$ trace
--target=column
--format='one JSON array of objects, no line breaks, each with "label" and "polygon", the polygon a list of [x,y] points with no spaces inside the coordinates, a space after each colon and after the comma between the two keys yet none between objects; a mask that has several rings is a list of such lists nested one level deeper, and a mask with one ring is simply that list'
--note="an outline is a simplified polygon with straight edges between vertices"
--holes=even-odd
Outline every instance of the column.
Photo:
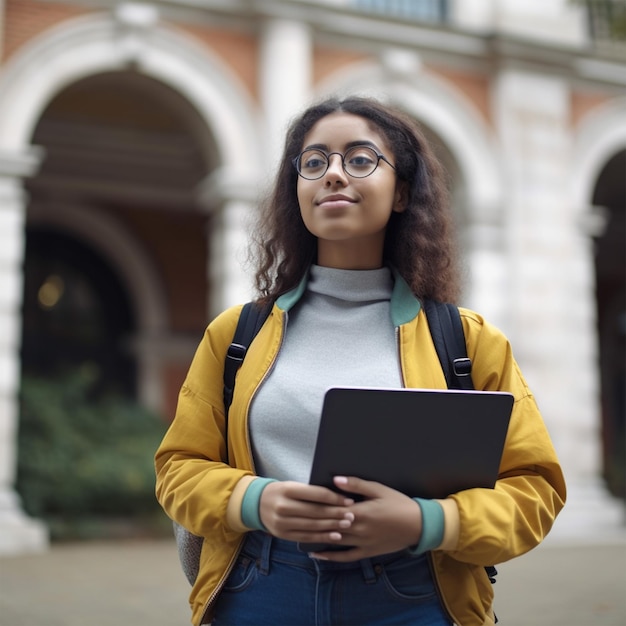
[{"label": "column", "polygon": [[620,530],[621,516],[616,502],[603,488],[600,476],[600,428],[593,261],[590,245],[580,233],[578,215],[568,194],[567,175],[571,150],[569,128],[570,100],[567,82],[559,77],[504,67],[496,79],[493,97],[497,128],[501,141],[501,158],[508,194],[506,212],[506,243],[508,247],[507,296],[509,302],[508,331],[517,358],[536,397],[562,463],[569,489],[568,504],[555,526],[552,538],[564,537],[591,540]]},{"label": "column", "polygon": [[310,93],[312,70],[312,39],[308,25],[302,22],[276,18],[267,20],[261,32],[259,67],[259,89],[266,127],[266,142],[272,165],[277,162],[282,152],[286,130],[291,118],[306,106]]},{"label": "column", "polygon": [[16,475],[18,416],[18,394],[20,379],[21,306],[23,291],[22,269],[24,249],[25,198],[21,178],[32,173],[39,163],[39,157],[36,152],[25,154],[9,154],[0,152],[0,555],[16,554],[44,550],[48,544],[48,533],[44,524],[25,515],[21,508],[20,499],[14,488]]},{"label": "column", "polygon": [[460,203],[467,209],[469,220],[462,228],[463,246],[463,255],[469,274],[469,285],[464,285],[463,304],[479,312],[493,324],[505,330],[508,314],[508,302],[506,296],[508,279],[505,243],[503,236],[502,206],[489,206],[488,201],[484,201],[479,205],[467,200]]},{"label": "column", "polygon": [[209,320],[229,306],[246,302],[253,297],[252,278],[246,271],[246,263],[250,228],[252,227],[256,202],[256,186],[247,175],[241,172],[233,172],[223,168],[214,171],[203,183],[199,189],[199,202],[210,216],[207,227],[208,250],[207,273],[209,288],[207,306]]}]

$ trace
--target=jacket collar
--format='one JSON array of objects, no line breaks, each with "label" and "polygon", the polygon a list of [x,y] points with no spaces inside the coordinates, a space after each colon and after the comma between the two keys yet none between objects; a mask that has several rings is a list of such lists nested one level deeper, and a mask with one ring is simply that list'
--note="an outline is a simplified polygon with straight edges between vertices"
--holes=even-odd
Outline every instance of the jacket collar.
[{"label": "jacket collar", "polygon": [[[420,301],[412,292],[409,286],[393,266],[391,269],[394,277],[394,285],[391,297],[391,316],[394,327],[398,327],[411,321],[417,316],[421,307]],[[309,274],[308,270],[297,286],[279,297],[276,302],[279,309],[287,312],[300,300],[306,289]]]}]

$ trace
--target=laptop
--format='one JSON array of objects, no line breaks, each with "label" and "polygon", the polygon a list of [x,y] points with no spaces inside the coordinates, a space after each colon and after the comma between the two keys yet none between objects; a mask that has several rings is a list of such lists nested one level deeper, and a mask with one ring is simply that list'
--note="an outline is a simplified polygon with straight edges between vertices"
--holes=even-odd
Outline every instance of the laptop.
[{"label": "laptop", "polygon": [[[459,491],[476,487],[493,488],[496,482],[513,404],[513,395],[507,392],[337,387],[326,391],[309,483],[336,489],[332,480],[335,475],[354,476],[383,483],[412,497],[443,498]],[[313,545],[302,545],[301,550],[312,551]]]}]

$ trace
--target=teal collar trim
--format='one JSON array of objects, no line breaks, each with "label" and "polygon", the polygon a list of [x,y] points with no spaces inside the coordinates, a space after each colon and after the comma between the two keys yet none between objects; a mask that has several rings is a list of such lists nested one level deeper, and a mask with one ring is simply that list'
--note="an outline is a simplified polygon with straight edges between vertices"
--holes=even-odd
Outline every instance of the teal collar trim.
[{"label": "teal collar trim", "polygon": [[305,292],[308,279],[308,269],[306,273],[303,277],[297,287],[280,296],[276,301],[277,306],[281,309],[287,312],[297,303]]},{"label": "teal collar trim", "polygon": [[[409,286],[396,269],[392,267],[392,272],[395,280],[391,298],[391,315],[394,328],[407,323],[414,319],[419,313],[421,306],[419,299],[413,294]],[[301,280],[298,286],[282,295],[277,299],[276,303],[279,308],[285,311],[289,311],[300,299],[305,292],[308,280],[308,271]]]},{"label": "teal collar trim", "polygon": [[421,304],[419,300],[414,294],[405,280],[393,266],[392,271],[395,281],[391,299],[391,316],[394,327],[398,327],[411,321],[416,318],[421,308]]}]

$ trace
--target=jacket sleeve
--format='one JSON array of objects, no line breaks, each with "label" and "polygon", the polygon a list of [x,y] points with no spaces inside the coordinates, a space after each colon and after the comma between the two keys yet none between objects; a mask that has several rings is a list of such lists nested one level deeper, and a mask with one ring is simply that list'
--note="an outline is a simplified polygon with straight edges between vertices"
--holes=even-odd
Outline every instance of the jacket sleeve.
[{"label": "jacket sleeve", "polygon": [[457,504],[459,516],[459,533],[456,548],[449,555],[460,561],[481,565],[489,565],[503,562],[528,551],[540,543],[550,530],[555,519],[565,502],[566,488],[559,462],[542,416],[513,356],[510,344],[502,333],[473,312],[461,310],[469,355],[473,363],[472,377],[477,390],[510,391],[514,396],[514,404],[500,468],[499,478],[494,489],[470,489],[450,496]]},{"label": "jacket sleeve", "polygon": [[205,536],[219,528],[224,531],[228,501],[238,482],[252,471],[232,468],[226,464],[226,450],[223,396],[223,375],[225,354],[232,338],[241,308],[240,306],[228,310],[216,318],[208,327],[198,347],[179,395],[176,414],[157,451],[155,458],[157,498],[167,515],[196,535]]}]

